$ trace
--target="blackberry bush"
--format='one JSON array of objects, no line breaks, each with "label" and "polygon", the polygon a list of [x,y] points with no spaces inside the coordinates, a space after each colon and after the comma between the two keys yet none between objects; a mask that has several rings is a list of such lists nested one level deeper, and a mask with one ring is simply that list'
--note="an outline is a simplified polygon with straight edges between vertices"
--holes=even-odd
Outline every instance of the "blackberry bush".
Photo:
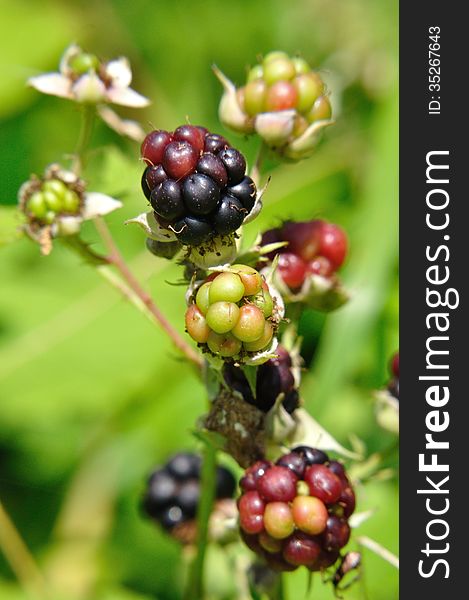
[{"label": "blackberry bush", "polygon": [[[194,433],[203,446],[203,460],[195,454],[179,452],[150,475],[142,503],[145,513],[180,542],[197,544],[197,553],[189,569],[187,598],[202,599],[204,562],[208,540],[217,536],[212,532],[237,529],[232,498],[236,483],[230,471],[216,465],[216,451],[228,452],[246,470],[240,482],[239,526],[242,539],[273,571],[291,571],[302,565],[311,571],[322,571],[335,564],[334,586],[359,563],[357,556],[341,555],[350,538],[349,520],[355,509],[355,492],[343,465],[309,444],[321,443],[325,450],[358,457],[338,444],[300,405],[301,364],[298,325],[304,307],[328,311],[339,307],[346,299],[337,275],[347,256],[348,244],[345,232],[337,225],[318,219],[300,222],[289,221],[256,237],[250,246],[242,228],[255,218],[262,207],[261,198],[270,177],[261,189],[266,144],[283,158],[298,160],[312,153],[321,130],[332,122],[329,95],[320,75],[301,58],[273,51],[249,71],[246,84],[238,89],[215,69],[226,90],[220,105],[221,121],[236,131],[259,134],[262,140],[252,171],[247,172],[246,158],[223,137],[203,127],[184,124],[172,131],[157,128],[145,136],[139,124],[122,120],[102,104],[114,102],[137,107],[149,102],[130,88],[131,74],[126,58],[106,63],[73,45],[64,55],[59,72],[34,79],[32,86],[77,102],[83,111],[83,127],[70,170],[50,165],[42,178],[33,177],[20,188],[19,203],[27,235],[40,244],[43,254],[51,251],[52,239],[59,238],[89,264],[153,323],[161,327],[195,370],[208,393],[208,412],[199,419]],[[138,181],[151,209],[126,222],[139,224],[145,232],[147,249],[157,258],[176,259],[184,270],[180,283],[186,287],[185,329],[197,346],[166,318],[150,294],[143,288],[124,259],[102,216],[122,205],[119,201],[99,193],[87,192],[83,175],[87,145],[96,113],[119,133],[139,140],[145,169]],[[378,398],[388,413],[378,411],[378,422],[390,429],[389,408],[399,413],[399,356],[392,362],[392,380]],[[90,218],[105,251],[100,254],[84,240],[80,224]],[[268,459],[293,446],[274,463]]]},{"label": "blackberry bush", "polygon": [[352,485],[342,464],[329,458],[323,451],[301,445],[279,458],[275,464],[265,460],[257,462],[246,470],[240,482],[242,494],[238,501],[239,519],[241,534],[248,547],[262,557],[273,570],[289,571],[303,565],[312,571],[324,570],[338,561],[341,551],[348,543],[350,536],[349,518],[355,510],[355,496]]}]

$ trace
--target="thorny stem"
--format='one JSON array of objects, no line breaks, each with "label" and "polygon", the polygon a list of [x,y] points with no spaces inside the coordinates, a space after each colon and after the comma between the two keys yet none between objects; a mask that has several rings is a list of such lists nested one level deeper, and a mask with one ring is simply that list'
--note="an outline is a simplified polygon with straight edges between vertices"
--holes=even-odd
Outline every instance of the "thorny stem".
[{"label": "thorny stem", "polygon": [[95,116],[95,107],[91,105],[89,106],[84,106],[82,116],[81,126],[78,140],[74,155],[72,167],[75,174],[79,175],[83,169],[85,163],[84,156],[85,152],[90,140],[92,132]]},{"label": "thorny stem", "polygon": [[204,597],[204,571],[205,557],[208,543],[209,521],[215,494],[216,456],[216,449],[210,443],[206,443],[204,447],[203,456],[203,462],[201,476],[201,496],[199,502],[197,514],[197,551],[190,568],[188,579],[185,592],[183,596],[184,600],[202,600]]},{"label": "thorny stem", "polygon": [[203,365],[203,360],[199,355],[181,336],[174,328],[154,302],[150,295],[143,289],[123,258],[119,250],[105,221],[98,216],[94,221],[97,230],[108,250],[107,261],[117,269],[130,290],[137,296],[146,309],[151,315],[153,320],[158,323],[171,339],[176,347],[200,370]]},{"label": "thorny stem", "polygon": [[32,555],[8,514],[0,501],[0,548],[3,552],[12,570],[25,591],[30,593],[35,598],[46,598],[46,586],[45,581]]}]

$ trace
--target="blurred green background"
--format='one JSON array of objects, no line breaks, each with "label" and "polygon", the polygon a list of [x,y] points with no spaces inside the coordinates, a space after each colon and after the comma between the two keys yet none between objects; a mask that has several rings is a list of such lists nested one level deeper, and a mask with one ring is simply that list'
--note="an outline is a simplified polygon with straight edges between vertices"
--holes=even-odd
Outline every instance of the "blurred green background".
[{"label": "blurred green background", "polygon": [[[275,167],[262,216],[247,228],[251,235],[286,218],[307,219],[320,215],[346,228],[352,249],[342,277],[353,297],[347,306],[327,318],[309,311],[303,315],[304,352],[309,369],[305,374],[302,395],[309,410],[342,444],[349,445],[351,432],[364,441],[367,454],[388,449],[396,440],[376,426],[372,392],[386,383],[388,357],[398,348],[397,66],[398,0],[300,0],[291,4],[276,0],[241,0],[225,4],[214,0],[164,2],[111,0],[74,2],[0,0],[0,158],[1,204],[15,204],[17,188],[33,172],[41,173],[48,163],[61,160],[75,148],[80,114],[72,103],[41,95],[25,86],[26,77],[56,69],[61,53],[72,40],[106,60],[123,54],[130,58],[134,74],[133,87],[154,101],[146,111],[118,111],[123,115],[140,120],[148,131],[152,126],[171,129],[187,119],[229,136],[252,162],[257,142],[228,134],[216,120],[221,89],[209,67],[214,62],[239,85],[257,56],[275,48],[299,53],[321,70],[332,92],[337,124],[328,130],[314,157],[300,163]],[[53,598],[107,600],[180,599],[180,547],[139,516],[138,504],[147,473],[176,449],[197,447],[190,430],[205,408],[204,390],[188,367],[183,366],[165,337],[96,277],[96,273],[58,243],[47,260],[29,240],[20,240],[0,250],[0,498],[58,595]],[[141,231],[123,226],[123,221],[144,209],[137,144],[120,139],[102,123],[96,123],[86,176],[91,188],[122,198],[125,207],[107,219],[124,253],[169,319],[183,331],[184,290],[167,284],[179,280],[178,268],[146,253]],[[398,553],[398,490],[395,478],[368,483],[358,488],[358,511],[374,509],[375,513],[358,531]],[[394,600],[398,597],[397,570],[375,555],[365,550],[363,580],[344,594],[349,599]],[[223,554],[212,550],[207,573],[211,598],[232,598],[232,578]],[[332,599],[332,591],[316,577],[309,597],[306,574],[299,572],[287,577],[287,598]],[[0,599],[13,600],[26,597],[0,551]],[[96,243],[94,228],[87,227],[85,239]],[[392,452],[383,466],[396,467],[396,456]]]}]

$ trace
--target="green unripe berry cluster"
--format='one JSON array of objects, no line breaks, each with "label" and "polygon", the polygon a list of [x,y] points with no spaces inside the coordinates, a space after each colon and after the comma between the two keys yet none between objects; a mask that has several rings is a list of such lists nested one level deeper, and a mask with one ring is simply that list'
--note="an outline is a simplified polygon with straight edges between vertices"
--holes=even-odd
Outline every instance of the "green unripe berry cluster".
[{"label": "green unripe berry cluster", "polygon": [[65,214],[74,215],[79,213],[81,203],[80,198],[77,192],[71,189],[62,181],[58,179],[48,179],[41,183],[40,188],[33,192],[26,202],[26,212],[33,220],[43,224],[51,224],[55,219],[58,214]]},{"label": "green unripe berry cluster", "polygon": [[238,99],[246,114],[253,117],[262,112],[271,112],[291,109],[295,109],[298,114],[295,126],[295,135],[301,135],[308,125],[319,120],[329,119],[331,115],[331,105],[323,82],[319,74],[311,69],[308,63],[301,57],[289,57],[285,52],[275,51],[267,54],[261,63],[256,65],[249,71],[246,85],[238,90]]},{"label": "green unripe berry cluster", "polygon": [[198,344],[205,344],[212,353],[225,358],[234,357],[243,352],[256,352],[265,348],[271,343],[274,333],[274,325],[271,319],[274,307],[274,302],[267,284],[256,270],[247,265],[232,265],[229,272],[223,272],[211,277],[198,288],[193,302],[187,309],[185,319],[187,332]]}]

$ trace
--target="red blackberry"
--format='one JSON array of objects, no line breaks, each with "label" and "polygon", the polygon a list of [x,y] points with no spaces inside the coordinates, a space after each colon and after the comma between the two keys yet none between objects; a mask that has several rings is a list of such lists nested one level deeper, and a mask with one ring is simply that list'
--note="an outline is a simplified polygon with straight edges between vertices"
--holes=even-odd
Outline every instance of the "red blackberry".
[{"label": "red blackberry", "polygon": [[246,216],[254,207],[257,192],[254,182],[245,175],[246,163],[242,154],[231,146],[224,137],[209,132],[203,127],[188,125],[179,126],[173,133],[160,130],[153,131],[146,137],[142,145],[142,158],[148,165],[143,174],[141,184],[144,193],[158,216],[160,225],[171,230],[182,244],[196,246],[206,243],[213,237],[231,235],[241,226]]},{"label": "red blackberry", "polygon": [[239,483],[243,493],[238,501],[241,535],[248,547],[265,559],[268,565],[277,570],[290,570],[302,565],[313,571],[326,569],[337,561],[341,550],[349,541],[350,527],[347,521],[355,507],[355,496],[343,465],[337,461],[331,461],[322,450],[301,446],[280,457],[275,465],[266,461],[259,461],[247,470]]}]

